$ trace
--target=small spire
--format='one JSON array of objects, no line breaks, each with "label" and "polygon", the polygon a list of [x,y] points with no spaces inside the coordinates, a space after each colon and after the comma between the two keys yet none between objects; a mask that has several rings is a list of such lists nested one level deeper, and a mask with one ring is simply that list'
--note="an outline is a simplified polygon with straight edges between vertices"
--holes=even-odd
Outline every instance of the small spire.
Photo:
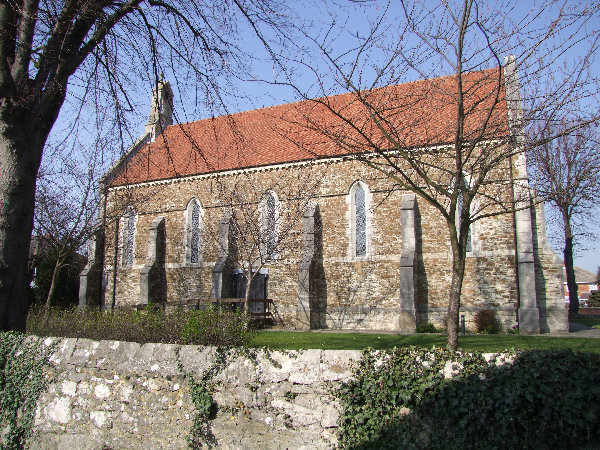
[{"label": "small spire", "polygon": [[145,128],[145,133],[150,135],[150,141],[154,141],[156,136],[160,135],[165,128],[172,124],[173,98],[173,94],[168,81],[164,81],[164,75],[161,71],[160,75],[161,79],[157,84],[152,94],[151,109],[149,118]]}]

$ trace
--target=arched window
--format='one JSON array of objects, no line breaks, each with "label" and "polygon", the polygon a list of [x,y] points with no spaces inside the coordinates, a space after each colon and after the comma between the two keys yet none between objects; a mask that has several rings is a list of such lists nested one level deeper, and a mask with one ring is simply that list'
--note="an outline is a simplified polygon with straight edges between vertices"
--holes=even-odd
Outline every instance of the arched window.
[{"label": "arched window", "polygon": [[188,204],[186,211],[185,249],[185,262],[189,264],[195,264],[200,263],[201,257],[201,231],[203,210],[199,201],[194,198]]},{"label": "arched window", "polygon": [[135,227],[136,217],[134,209],[132,207],[128,207],[123,218],[124,222],[123,229],[123,253],[122,264],[127,267],[132,266],[134,259],[135,237]]},{"label": "arched window", "polygon": [[369,191],[367,185],[359,181],[354,184],[350,190],[350,228],[351,232],[350,245],[350,253],[352,257],[366,257],[369,253]]},{"label": "arched window", "polygon": [[366,204],[365,191],[362,186],[359,185],[356,190],[354,195],[355,197],[355,212],[356,256],[366,256]]},{"label": "arched window", "polygon": [[263,197],[261,204],[261,216],[263,240],[265,254],[270,258],[275,258],[276,256],[278,233],[279,205],[278,199],[273,191],[268,191]]}]

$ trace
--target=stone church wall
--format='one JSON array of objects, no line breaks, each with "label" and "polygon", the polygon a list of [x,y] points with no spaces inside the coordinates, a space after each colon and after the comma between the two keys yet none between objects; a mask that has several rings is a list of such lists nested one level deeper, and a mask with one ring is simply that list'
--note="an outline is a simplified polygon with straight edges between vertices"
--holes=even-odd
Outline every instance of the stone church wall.
[{"label": "stone church wall", "polygon": [[[296,170],[314,170],[321,181],[318,191],[312,194],[320,210],[322,256],[319,271],[319,328],[374,329],[411,332],[400,324],[401,307],[400,264],[403,249],[401,215],[402,201],[407,192],[394,188],[387,179],[356,160],[336,160]],[[122,205],[133,203],[136,212],[135,257],[132,267],[122,267],[121,256],[117,258],[117,275],[114,279],[115,248],[122,255],[123,242],[115,244],[115,222],[109,220],[105,242],[104,261],[104,305],[110,305],[116,283],[116,305],[140,305],[140,272],[147,261],[149,228],[157,217],[165,217],[166,248],[164,268],[166,274],[166,304],[180,304],[209,299],[213,296],[213,272],[219,253],[217,227],[228,206],[219,202],[217,193],[220,183],[234,183],[236,173],[213,176],[203,176],[161,181],[109,191],[107,211],[123,211]],[[515,270],[515,234],[512,214],[505,214],[480,220],[472,226],[473,249],[467,255],[461,310],[470,329],[475,312],[482,308],[493,308],[506,329],[516,325],[517,288]],[[417,197],[415,215],[414,308],[417,322],[429,321],[441,326],[444,321],[451,278],[452,255],[445,220],[436,209]],[[299,292],[299,263],[302,256],[302,225],[299,219],[278,258],[268,262],[268,297],[274,300],[274,318],[281,325],[296,326]],[[359,180],[368,188],[367,256],[351,256],[351,219],[350,188]],[[202,204],[202,250],[200,263],[185,263],[185,216],[188,203],[194,197]],[[290,171],[289,167],[257,169],[252,175],[257,187],[265,191]],[[559,285],[554,281],[537,284],[538,298],[557,298]],[[552,254],[539,257],[537,276],[553,277]]]}]

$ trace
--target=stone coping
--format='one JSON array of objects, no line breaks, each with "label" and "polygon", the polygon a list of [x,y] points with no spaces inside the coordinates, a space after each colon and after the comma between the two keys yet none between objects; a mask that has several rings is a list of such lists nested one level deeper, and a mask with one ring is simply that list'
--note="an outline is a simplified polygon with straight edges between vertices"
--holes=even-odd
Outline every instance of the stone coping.
[{"label": "stone coping", "polygon": [[[208,346],[151,343],[141,344],[133,342],[114,341],[110,340],[97,341],[81,338],[59,338],[49,337],[43,339],[44,346],[56,346],[50,358],[51,365],[60,366],[74,366],[90,368],[115,370],[121,373],[144,374],[159,376],[180,376],[186,373],[192,373],[197,376],[202,376],[213,364],[217,355],[217,348]],[[317,382],[343,381],[350,378],[352,363],[361,359],[363,353],[358,350],[325,350],[315,349],[295,351],[272,351],[265,349],[248,349],[254,356],[260,382],[277,382],[284,379],[300,384],[311,384]],[[233,358],[244,358],[242,352]],[[180,362],[182,370],[178,368]]]}]

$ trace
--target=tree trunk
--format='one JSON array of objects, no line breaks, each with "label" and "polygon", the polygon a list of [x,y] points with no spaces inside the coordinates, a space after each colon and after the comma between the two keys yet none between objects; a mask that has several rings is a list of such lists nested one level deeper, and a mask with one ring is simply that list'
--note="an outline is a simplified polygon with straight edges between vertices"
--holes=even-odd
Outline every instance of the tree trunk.
[{"label": "tree trunk", "polygon": [[461,299],[462,287],[465,269],[466,247],[469,226],[462,223],[460,226],[461,232],[458,236],[453,223],[448,223],[450,234],[452,253],[452,278],[449,295],[446,326],[447,332],[447,345],[450,350],[456,351],[458,342],[459,314]]},{"label": "tree trunk", "polygon": [[251,284],[253,277],[250,273],[249,275],[247,275],[245,291],[244,297],[245,307],[245,311],[248,316],[250,316],[249,302],[249,298],[251,290]]},{"label": "tree trunk", "polygon": [[579,313],[579,306],[578,289],[574,272],[573,253],[573,238],[569,221],[567,216],[563,215],[565,237],[564,260],[567,281],[567,285],[569,292],[569,317],[576,317]]},{"label": "tree trunk", "polygon": [[56,261],[54,268],[50,288],[46,300],[44,309],[44,313],[43,324],[45,325],[48,320],[50,311],[55,295],[58,283],[58,279],[63,265],[63,257],[59,254]]},{"label": "tree trunk", "polygon": [[29,307],[28,292],[28,283],[29,279],[28,266],[30,239],[33,225],[36,179],[47,133],[34,125],[36,121],[31,112],[25,112],[8,106],[6,100],[0,106],[0,331],[25,331],[27,311]]},{"label": "tree trunk", "polygon": [[453,254],[452,271],[452,278],[449,296],[449,301],[447,313],[447,345],[450,350],[456,351],[457,347],[459,322],[459,314],[462,286],[464,275],[465,259]]}]

